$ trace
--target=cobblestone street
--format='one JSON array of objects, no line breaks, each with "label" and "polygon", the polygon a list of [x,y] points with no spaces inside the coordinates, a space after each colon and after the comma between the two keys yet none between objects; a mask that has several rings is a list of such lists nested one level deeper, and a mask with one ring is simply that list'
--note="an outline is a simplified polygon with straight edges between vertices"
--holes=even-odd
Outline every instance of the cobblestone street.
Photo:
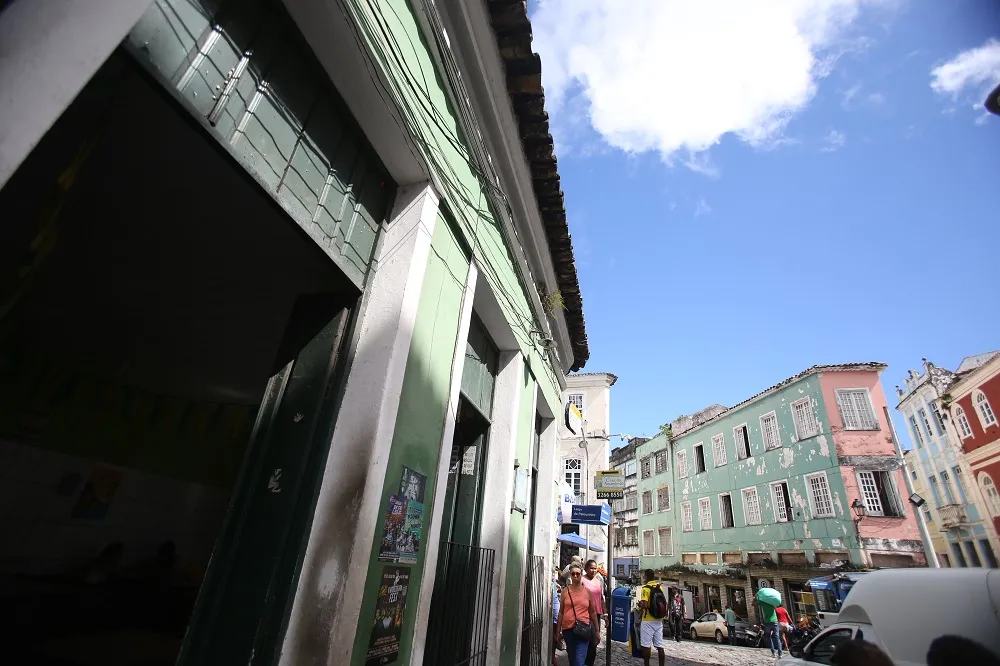
[{"label": "cobblestone street", "polygon": [[[687,640],[680,643],[670,641],[665,649],[667,666],[761,666],[773,664],[775,660],[766,649],[759,649],[716,644],[709,642],[701,642],[695,643]],[[642,664],[641,658],[634,658],[630,656],[627,646],[619,643],[612,643],[612,666],[637,666]],[[596,666],[606,666],[604,646],[602,642],[596,662]],[[566,652],[557,652],[559,666],[566,666],[567,662]],[[650,660],[651,666],[657,666],[658,659],[655,649]]]}]

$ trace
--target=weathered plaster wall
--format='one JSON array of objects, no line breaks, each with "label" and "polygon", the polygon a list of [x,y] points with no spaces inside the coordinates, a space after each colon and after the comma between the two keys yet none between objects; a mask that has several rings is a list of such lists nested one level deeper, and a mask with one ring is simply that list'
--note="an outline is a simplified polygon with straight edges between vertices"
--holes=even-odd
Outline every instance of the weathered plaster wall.
[{"label": "weathered plaster wall", "polygon": [[[725,552],[765,552],[777,561],[780,551],[803,551],[811,562],[816,551],[854,551],[853,559],[859,560],[849,507],[831,439],[824,398],[818,376],[811,375],[772,394],[726,414],[677,438],[672,463],[677,479],[673,514],[676,518],[674,562],[685,553],[716,553],[720,563]],[[811,512],[806,475],[819,472],[826,475],[836,516],[831,518],[814,518]],[[817,435],[797,440],[790,404],[807,396],[810,400],[818,426]],[[789,522],[777,522],[771,482],[787,481],[793,517]],[[781,437],[781,447],[764,451],[760,417],[773,411],[776,415]],[[761,510],[761,525],[748,525],[742,490],[755,487]],[[748,427],[752,456],[744,460],[738,460],[733,429],[743,424]],[[721,528],[720,493],[731,493],[734,518],[734,527]],[[701,530],[697,503],[703,496],[710,499],[713,529]],[[711,438],[721,434],[725,442],[726,464],[715,467]],[[695,475],[693,446],[702,443],[705,448],[706,472]],[[682,515],[684,502],[691,502],[693,531],[682,532]],[[679,478],[677,451],[686,451],[689,478]]]},{"label": "weathered plaster wall", "polygon": [[[893,456],[895,452],[885,416],[886,399],[877,373],[870,371],[821,372],[819,379],[826,408],[825,420],[829,423],[838,456],[857,455],[870,455]],[[860,389],[868,389],[879,428],[873,431],[845,430],[835,394],[836,389]]]},{"label": "weathered plaster wall", "polygon": [[[638,546],[637,551],[641,560],[641,567],[658,569],[677,562],[679,558],[678,544],[679,518],[676,505],[672,477],[673,465],[667,438],[661,434],[635,447],[638,479],[636,486],[639,522]],[[660,554],[659,528],[671,528],[672,554],[664,556]],[[656,502],[656,490],[666,485],[670,491],[671,498],[670,509],[666,511],[659,511]],[[655,556],[647,556],[643,550],[643,530],[653,530]],[[668,458],[667,469],[660,474],[656,474],[655,455],[656,451],[666,451]],[[642,494],[647,491],[652,492],[653,513],[642,514]],[[653,456],[650,468],[653,476],[642,479],[640,462],[648,456]]]}]

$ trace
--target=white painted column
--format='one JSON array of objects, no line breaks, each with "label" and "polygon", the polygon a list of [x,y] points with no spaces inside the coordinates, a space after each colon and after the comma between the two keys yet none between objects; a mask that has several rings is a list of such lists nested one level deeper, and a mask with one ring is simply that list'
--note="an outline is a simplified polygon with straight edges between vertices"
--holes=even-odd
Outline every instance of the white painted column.
[{"label": "white painted column", "polygon": [[521,385],[523,381],[524,363],[520,351],[504,351],[500,354],[498,375],[494,390],[493,420],[491,424],[483,492],[484,501],[481,517],[481,547],[493,549],[495,553],[486,665],[499,666],[502,633],[507,550],[514,482],[514,464],[515,460]]},{"label": "white painted column", "polygon": [[0,14],[0,137],[0,187],[2,187],[120,43],[150,5],[152,0],[16,0]]},{"label": "white painted column", "polygon": [[435,490],[430,512],[430,527],[424,545],[423,568],[411,650],[410,664],[423,664],[427,630],[436,575],[443,509],[447,491],[449,467],[456,423],[469,329],[471,324],[478,272],[475,262],[470,262],[462,303],[458,335],[454,352],[448,406],[440,449],[440,459],[436,477]]},{"label": "white painted column", "polygon": [[382,239],[382,250],[366,292],[360,331],[334,433],[281,655],[281,664],[314,663],[317,650],[329,650],[328,664],[350,663],[369,563],[408,356],[440,201],[431,184],[423,183],[399,189],[390,222]]}]

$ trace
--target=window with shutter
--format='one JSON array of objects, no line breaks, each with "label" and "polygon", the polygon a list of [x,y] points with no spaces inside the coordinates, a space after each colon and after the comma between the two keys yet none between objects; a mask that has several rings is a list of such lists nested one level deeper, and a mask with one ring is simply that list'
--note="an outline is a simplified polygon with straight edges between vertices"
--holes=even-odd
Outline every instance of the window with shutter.
[{"label": "window with shutter", "polygon": [[699,510],[700,530],[711,530],[713,527],[710,498],[699,498]]},{"label": "window with shutter", "polygon": [[655,457],[655,470],[656,474],[660,474],[667,471],[667,452],[664,450],[656,452]]},{"label": "window with shutter", "polygon": [[652,501],[652,495],[651,491],[644,491],[642,494],[642,510],[643,514],[649,514],[653,512]]},{"label": "window with shutter", "polygon": [[972,436],[972,429],[964,410],[961,406],[956,406],[954,410],[955,412],[955,418],[960,435],[963,439]]},{"label": "window with shutter", "polygon": [[673,550],[672,547],[672,537],[670,528],[659,528],[659,552],[661,556],[667,556],[672,555]]},{"label": "window with shutter", "polygon": [[724,435],[720,433],[712,438],[713,453],[714,465],[717,467],[727,464],[727,455],[725,445]]},{"label": "window with shutter", "polygon": [[761,515],[759,499],[757,493],[756,487],[742,489],[743,500],[744,504],[745,518],[747,525],[759,525],[761,522]]},{"label": "window with shutter", "polygon": [[806,397],[792,403],[792,411],[797,440],[802,440],[816,435],[818,431],[818,426],[813,409],[812,400],[810,397]]},{"label": "window with shutter", "polygon": [[985,394],[981,391],[976,390],[975,397],[976,407],[979,413],[980,419],[984,429],[997,423],[996,417]]},{"label": "window with shutter", "polygon": [[749,433],[746,424],[744,424],[734,428],[734,437],[736,445],[737,458],[741,460],[745,459],[751,456],[751,452],[749,440]]},{"label": "window with shutter", "polygon": [[643,556],[655,556],[654,539],[654,530],[643,530]]},{"label": "window with shutter", "polygon": [[657,511],[668,511],[670,507],[669,492],[669,488],[665,486],[657,489]]},{"label": "window with shutter", "polygon": [[875,415],[868,393],[867,389],[836,389],[836,395],[845,430],[879,430],[878,421]]},{"label": "window with shutter", "polygon": [[835,516],[830,490],[825,473],[816,473],[818,474],[807,475],[806,477],[812,508],[813,518],[826,518]]},{"label": "window with shutter", "polygon": [[682,504],[682,531],[687,532],[693,531],[693,525],[692,506],[690,502],[686,502]]},{"label": "window with shutter", "polygon": [[679,478],[687,478],[688,474],[686,454],[686,451],[677,451],[676,455],[677,459],[677,469]]},{"label": "window with shutter", "polygon": [[641,478],[645,479],[650,477],[652,475],[651,468],[651,456],[645,456],[641,461]]},{"label": "window with shutter", "polygon": [[727,493],[719,495],[721,528],[729,528],[734,526],[734,520],[731,494]]},{"label": "window with shutter", "polygon": [[771,450],[781,447],[781,440],[775,411],[760,417],[761,430],[765,448],[765,450]]},{"label": "window with shutter", "polygon": [[771,485],[773,497],[775,518],[776,522],[787,522],[791,520],[791,508],[787,482],[776,482]]}]

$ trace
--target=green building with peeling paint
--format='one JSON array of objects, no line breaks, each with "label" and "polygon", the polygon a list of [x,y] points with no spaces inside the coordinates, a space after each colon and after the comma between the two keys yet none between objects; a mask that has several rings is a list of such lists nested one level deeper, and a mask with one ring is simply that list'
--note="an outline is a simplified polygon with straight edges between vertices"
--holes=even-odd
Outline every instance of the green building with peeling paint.
[{"label": "green building with peeling paint", "polygon": [[[567,373],[583,368],[589,356],[580,289],[527,9],[523,0],[104,0],[73,2],[2,2],[4,113],[0,115],[0,185],[4,214],[0,279],[0,459],[7,474],[3,506],[19,506],[0,551],[0,574],[25,581],[32,608],[62,607],[41,581],[112,559],[126,569],[158,557],[172,566],[166,600],[148,614],[115,607],[106,616],[135,618],[127,642],[133,661],[182,664],[507,665],[547,661],[552,640],[550,574],[555,538],[557,427]],[[60,645],[94,645],[101,654],[117,653],[122,634],[65,609],[66,627],[37,620],[5,648],[15,661],[75,663],[76,654],[51,654]],[[63,641],[60,631],[88,634]]]},{"label": "green building with peeling paint", "polygon": [[[690,574],[732,570],[747,578],[748,589],[780,580],[775,572],[786,571],[778,587],[792,599],[808,578],[844,568],[869,568],[924,565],[924,556],[914,513],[905,496],[905,486],[887,417],[879,375],[885,366],[874,362],[828,366],[815,366],[777,384],[729,409],[718,404],[672,422],[671,431],[637,446],[640,554],[643,568],[672,569]],[[725,586],[700,579],[694,590],[702,611],[726,603]]]}]

